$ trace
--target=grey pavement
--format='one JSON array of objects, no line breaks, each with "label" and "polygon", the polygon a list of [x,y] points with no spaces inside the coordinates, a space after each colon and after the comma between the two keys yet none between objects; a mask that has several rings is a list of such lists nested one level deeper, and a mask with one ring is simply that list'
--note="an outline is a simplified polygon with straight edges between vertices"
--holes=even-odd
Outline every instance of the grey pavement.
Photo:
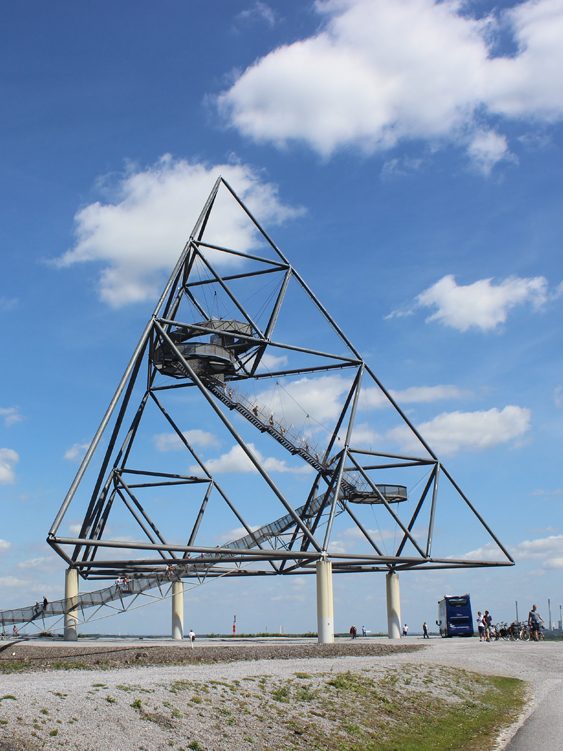
[{"label": "grey pavement", "polygon": [[545,684],[547,692],[524,723],[516,733],[506,747],[506,751],[528,751],[539,748],[552,749],[563,749],[563,679],[546,679]]}]

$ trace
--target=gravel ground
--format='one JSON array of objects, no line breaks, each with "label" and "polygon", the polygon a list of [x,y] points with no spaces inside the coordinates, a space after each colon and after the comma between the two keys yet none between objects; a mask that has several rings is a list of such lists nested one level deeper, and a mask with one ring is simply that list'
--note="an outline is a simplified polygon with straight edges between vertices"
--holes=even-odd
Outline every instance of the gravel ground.
[{"label": "gravel ground", "polygon": [[[296,691],[326,691],[329,677],[349,671],[384,680],[391,670],[408,677],[409,690],[423,689],[433,695],[447,694],[455,673],[451,668],[463,668],[484,674],[505,675],[521,678],[531,683],[529,711],[551,690],[562,684],[563,644],[555,642],[536,643],[480,643],[476,640],[429,640],[421,650],[402,650],[407,644],[422,646],[422,641],[411,637],[398,648],[385,642],[337,644],[328,649],[306,644],[223,646],[197,645],[193,650],[171,645],[136,646],[126,650],[107,647],[112,660],[120,659],[123,665],[138,665],[138,659],[154,664],[106,668],[106,649],[99,644],[90,648],[83,644],[70,649],[53,645],[51,649],[24,645],[30,659],[40,670],[0,675],[0,751],[47,748],[72,748],[78,751],[103,751],[118,748],[124,751],[163,751],[170,748],[212,751],[288,748],[291,738],[280,737],[280,727],[291,734],[304,715],[293,715],[295,708],[275,698],[283,681],[290,679]],[[77,660],[99,660],[105,665],[91,669],[48,670],[48,660],[59,660],[69,650]],[[503,748],[516,729],[516,725],[501,738],[496,748]],[[5,649],[0,658],[15,657]],[[166,664],[182,658],[182,664]],[[24,650],[23,644],[11,651]],[[313,721],[323,724],[322,716]]]}]

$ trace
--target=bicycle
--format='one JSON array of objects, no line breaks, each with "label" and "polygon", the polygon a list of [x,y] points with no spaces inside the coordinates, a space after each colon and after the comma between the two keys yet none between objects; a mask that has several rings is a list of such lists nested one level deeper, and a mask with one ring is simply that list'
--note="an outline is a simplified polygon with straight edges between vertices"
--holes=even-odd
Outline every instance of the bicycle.
[{"label": "bicycle", "polygon": [[521,627],[519,633],[519,639],[525,641],[529,641],[530,639],[530,632],[528,627],[527,624],[521,624]]}]

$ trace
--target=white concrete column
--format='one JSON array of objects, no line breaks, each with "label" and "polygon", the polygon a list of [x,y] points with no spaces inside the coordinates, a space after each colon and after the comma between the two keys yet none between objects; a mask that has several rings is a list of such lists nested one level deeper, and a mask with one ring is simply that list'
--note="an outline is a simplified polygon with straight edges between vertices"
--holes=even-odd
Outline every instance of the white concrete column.
[{"label": "white concrete column", "polygon": [[318,641],[319,644],[328,644],[334,642],[334,616],[333,599],[332,576],[332,562],[324,559],[318,561],[316,565],[317,605]]},{"label": "white concrete column", "polygon": [[65,572],[65,605],[64,628],[64,641],[73,641],[77,640],[77,629],[78,617],[77,598],[79,589],[78,578],[78,570],[73,568],[68,568]]},{"label": "white concrete column", "polygon": [[184,635],[184,586],[182,580],[172,582],[172,596],[171,600],[172,606],[172,638],[176,640],[182,640]]},{"label": "white concrete column", "polygon": [[401,639],[401,621],[400,598],[399,575],[395,572],[391,572],[386,575],[387,618],[388,624],[388,637],[391,639]]}]

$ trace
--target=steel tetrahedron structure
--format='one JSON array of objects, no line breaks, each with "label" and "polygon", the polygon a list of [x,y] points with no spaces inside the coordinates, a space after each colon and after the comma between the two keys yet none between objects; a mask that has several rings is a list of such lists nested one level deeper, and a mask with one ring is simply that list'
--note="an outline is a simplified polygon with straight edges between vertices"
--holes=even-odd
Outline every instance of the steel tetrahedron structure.
[{"label": "steel tetrahedron structure", "polygon": [[[48,544],[86,579],[108,579],[126,575],[141,589],[165,578],[302,574],[314,572],[317,560],[330,558],[334,573],[509,565],[514,562],[499,539],[318,298],[230,186],[218,178],[145,329],[49,532]],[[457,513],[462,516],[457,537],[449,532],[442,547],[437,540]]]}]

